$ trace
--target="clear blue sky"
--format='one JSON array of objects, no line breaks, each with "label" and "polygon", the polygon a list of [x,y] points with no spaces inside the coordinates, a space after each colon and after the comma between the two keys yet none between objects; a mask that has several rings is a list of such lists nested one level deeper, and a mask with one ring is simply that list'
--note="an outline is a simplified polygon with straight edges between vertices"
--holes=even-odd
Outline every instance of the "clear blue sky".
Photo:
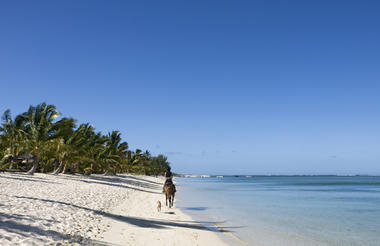
[{"label": "clear blue sky", "polygon": [[79,123],[90,122],[100,131],[120,130],[131,148],[149,149],[154,154],[163,153],[167,155],[175,171],[183,173],[284,174],[380,174],[380,1],[354,1],[203,1],[0,1],[0,111],[11,108],[13,115],[25,111],[30,104],[47,103],[55,104],[63,115],[77,118]]}]

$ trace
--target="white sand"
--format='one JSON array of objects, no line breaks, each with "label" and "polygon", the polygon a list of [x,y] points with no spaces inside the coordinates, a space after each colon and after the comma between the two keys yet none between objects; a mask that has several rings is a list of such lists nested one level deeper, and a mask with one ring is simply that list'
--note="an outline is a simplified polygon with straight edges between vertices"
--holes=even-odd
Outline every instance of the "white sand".
[{"label": "white sand", "polygon": [[[20,174],[0,173],[0,245],[182,245],[226,245],[219,238],[217,234],[206,229],[176,208],[169,209],[165,207],[164,196],[161,192],[163,179],[143,176],[119,175],[114,177],[110,176],[95,175],[88,177],[77,175],[60,175],[36,174],[32,176]],[[157,212],[157,199],[163,204],[161,212]]]}]

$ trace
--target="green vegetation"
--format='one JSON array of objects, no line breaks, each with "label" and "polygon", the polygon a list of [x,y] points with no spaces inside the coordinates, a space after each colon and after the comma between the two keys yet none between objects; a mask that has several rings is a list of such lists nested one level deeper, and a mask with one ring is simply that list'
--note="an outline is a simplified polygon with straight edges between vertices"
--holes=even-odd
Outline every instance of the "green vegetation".
[{"label": "green vegetation", "polygon": [[122,142],[121,135],[119,131],[113,131],[105,135],[95,131],[94,127],[87,123],[76,126],[76,120],[69,118],[63,118],[59,119],[59,114],[55,106],[42,103],[36,106],[30,106],[28,110],[12,119],[10,110],[6,110],[2,117],[2,122],[0,126],[0,169],[9,171],[16,170],[27,171],[28,174],[32,174],[37,171],[42,172],[49,172],[54,174],[65,173],[79,173],[89,175],[93,173],[115,174],[118,173],[133,173],[151,175],[158,175],[163,173],[169,165],[166,157],[162,155],[152,156],[148,150],[144,152],[138,149],[134,151],[129,150],[127,142]]}]

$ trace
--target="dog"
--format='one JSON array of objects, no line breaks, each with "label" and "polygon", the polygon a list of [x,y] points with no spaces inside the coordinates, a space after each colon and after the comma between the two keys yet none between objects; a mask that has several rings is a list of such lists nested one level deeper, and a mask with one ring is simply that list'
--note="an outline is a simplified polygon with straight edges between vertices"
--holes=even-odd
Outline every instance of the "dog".
[{"label": "dog", "polygon": [[159,201],[157,201],[157,211],[160,212],[161,210],[161,202]]}]

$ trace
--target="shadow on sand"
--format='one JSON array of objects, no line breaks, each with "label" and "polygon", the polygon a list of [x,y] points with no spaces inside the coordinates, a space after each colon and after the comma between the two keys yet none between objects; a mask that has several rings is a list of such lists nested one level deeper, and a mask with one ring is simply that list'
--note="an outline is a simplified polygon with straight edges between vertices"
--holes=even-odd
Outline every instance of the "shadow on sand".
[{"label": "shadow on sand", "polygon": [[[206,224],[220,224],[225,222],[204,221],[196,222],[195,221],[165,220],[147,219],[135,217],[117,215],[110,213],[102,211],[92,209],[65,202],[38,198],[22,196],[15,196],[15,198],[24,199],[36,200],[51,203],[56,203],[68,206],[71,206],[80,209],[86,210],[105,217],[114,219],[123,222],[131,224],[139,227],[148,228],[161,229],[165,229],[169,227],[179,227],[195,229],[202,230],[211,230],[199,224],[199,223]],[[224,232],[230,232],[230,228],[239,228],[237,227],[224,227]]]},{"label": "shadow on sand", "polygon": [[[189,228],[199,230],[206,230],[215,231],[209,228],[216,224],[222,224],[226,221],[203,221],[167,220],[163,220],[148,218],[143,218],[118,215],[73,204],[68,202],[52,200],[26,196],[12,196],[17,199],[23,199],[39,201],[52,204],[56,203],[92,212],[99,215],[143,228],[166,229],[173,227]],[[118,246],[117,245],[78,236],[64,234],[57,231],[45,229],[26,222],[32,222],[42,219],[31,216],[27,216],[16,214],[11,214],[0,213],[0,228],[10,233],[15,233],[25,237],[30,237],[30,232],[34,234],[49,237],[55,240],[68,240],[71,242],[78,242],[85,245],[114,246]],[[82,182],[107,185],[119,187],[157,194],[161,193],[143,189],[161,189],[161,184],[156,182],[142,179],[130,176],[107,176],[57,175],[58,179],[69,179]],[[53,183],[48,178],[44,178],[18,174],[14,177],[4,176],[0,176],[0,178],[11,179],[39,182]],[[232,232],[231,229],[241,227],[223,227],[222,232]],[[202,207],[188,207],[189,210],[205,210],[208,208]],[[167,212],[170,214],[176,214],[173,212]],[[55,221],[46,221],[50,223]]]},{"label": "shadow on sand", "polygon": [[66,175],[60,175],[57,177],[64,179],[69,179],[77,181],[86,183],[101,184],[115,187],[126,188],[144,192],[156,194],[160,194],[162,193],[141,189],[141,188],[152,189],[158,189],[159,185],[146,182],[131,180],[130,177],[106,176],[88,176]]},{"label": "shadow on sand", "polygon": [[133,176],[126,176],[126,178],[130,179],[134,179],[138,181],[147,182],[158,185],[160,185],[162,184],[154,181],[147,180]]},{"label": "shadow on sand", "polygon": [[[26,176],[18,174],[14,177],[6,176],[0,176],[0,178],[7,179],[20,180],[24,181],[37,182],[46,183],[57,184],[61,184],[57,182],[47,181],[40,178],[36,178],[31,176]],[[16,174],[11,174],[14,175]]]},{"label": "shadow on sand", "polygon": [[[14,220],[26,220],[32,222],[38,220],[43,220],[39,218],[31,216],[17,215],[10,215],[0,212],[0,228],[10,233],[19,235],[26,238],[31,237],[31,233],[39,236],[43,236],[51,238],[57,241],[62,240],[69,240],[70,244],[73,243],[78,243],[81,245],[106,246],[118,246],[120,245],[108,243],[79,236],[65,234],[52,230],[45,230],[39,227],[31,225],[20,223]],[[48,221],[52,222],[52,220],[45,220],[43,221]]]},{"label": "shadow on sand", "polygon": [[51,237],[56,240],[64,240],[69,238],[69,236],[53,230],[45,230],[39,227],[31,225],[24,224],[14,221],[16,219],[20,220],[25,218],[23,218],[19,216],[15,216],[9,215],[2,213],[0,213],[0,228],[3,230],[8,231],[6,232],[17,234],[24,237],[30,237],[30,232],[38,235],[43,236]]},{"label": "shadow on sand", "polygon": [[[119,176],[104,176],[96,175],[92,176],[78,175],[53,175],[59,179],[68,179],[81,182],[99,184],[122,188],[133,189],[139,191],[151,193],[156,194],[161,194],[161,193],[143,189],[161,189],[161,184],[153,181],[146,180],[131,176],[127,175]],[[60,184],[62,183],[52,181],[48,179],[43,177],[39,177],[18,173],[13,173],[10,175],[5,175],[7,176],[0,175],[0,178],[6,179],[10,179],[23,181],[38,182],[56,184]]]}]

